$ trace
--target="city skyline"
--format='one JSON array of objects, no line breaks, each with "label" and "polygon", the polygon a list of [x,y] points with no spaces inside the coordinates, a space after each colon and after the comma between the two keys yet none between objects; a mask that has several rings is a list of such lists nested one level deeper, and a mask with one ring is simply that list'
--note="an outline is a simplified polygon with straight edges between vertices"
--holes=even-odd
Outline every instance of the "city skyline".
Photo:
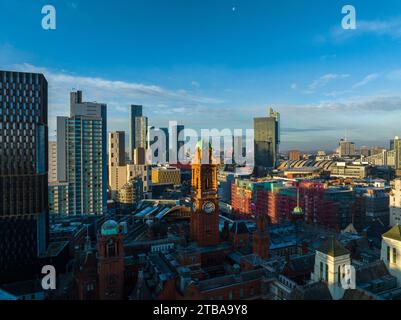
[{"label": "city skyline", "polygon": [[[49,137],[54,141],[56,116],[68,114],[68,94],[73,88],[84,91],[88,101],[107,103],[109,119],[108,130],[129,132],[129,109],[131,104],[141,104],[153,127],[167,127],[166,118],[197,130],[204,128],[252,128],[252,117],[264,116],[269,105],[282,114],[282,150],[334,150],[347,129],[348,137],[358,146],[388,146],[388,141],[401,133],[398,129],[398,120],[401,116],[401,63],[396,59],[401,50],[401,20],[394,8],[395,0],[387,3],[354,1],[357,14],[357,30],[341,30],[341,4],[322,4],[317,1],[297,2],[287,1],[282,5],[258,1],[248,3],[244,1],[200,2],[193,1],[184,6],[176,1],[165,3],[157,1],[127,3],[116,0],[105,12],[81,1],[53,1],[57,12],[57,29],[46,33],[40,26],[42,1],[30,4],[16,1],[0,3],[2,15],[0,26],[9,30],[8,35],[0,35],[0,65],[7,70],[43,72],[49,82]],[[22,10],[26,11],[24,23],[10,17],[18,15]],[[373,128],[376,133],[374,137],[370,134]],[[93,36],[95,24],[98,32]]]}]

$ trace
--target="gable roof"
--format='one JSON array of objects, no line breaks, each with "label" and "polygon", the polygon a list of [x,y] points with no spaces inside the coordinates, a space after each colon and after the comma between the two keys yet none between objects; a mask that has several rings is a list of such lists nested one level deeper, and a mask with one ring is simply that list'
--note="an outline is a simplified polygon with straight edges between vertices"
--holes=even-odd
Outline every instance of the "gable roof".
[{"label": "gable roof", "polygon": [[325,254],[330,256],[335,257],[346,255],[351,253],[338,241],[338,240],[333,237],[330,237],[327,241],[322,244],[317,250],[318,251]]},{"label": "gable roof", "polygon": [[388,238],[399,241],[401,241],[401,226],[398,224],[397,224],[388,231],[382,235],[383,237]]}]

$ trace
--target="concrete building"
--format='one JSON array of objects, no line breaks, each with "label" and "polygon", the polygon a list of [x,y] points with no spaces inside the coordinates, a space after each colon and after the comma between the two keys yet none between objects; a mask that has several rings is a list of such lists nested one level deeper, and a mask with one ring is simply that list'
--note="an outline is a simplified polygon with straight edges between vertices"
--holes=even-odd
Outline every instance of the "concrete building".
[{"label": "concrete building", "polygon": [[48,180],[49,182],[53,182],[57,181],[57,142],[53,141],[52,141],[50,142],[49,143],[49,155],[48,159],[49,167]]},{"label": "concrete building", "polygon": [[142,148],[146,150],[147,148],[148,128],[148,118],[143,116],[139,117],[135,117],[135,149]]},{"label": "concrete building", "polygon": [[370,173],[371,166],[364,164],[358,164],[342,162],[338,162],[334,164],[336,165],[331,166],[330,169],[331,176],[334,177],[342,178],[363,179],[367,177]]},{"label": "concrete building", "polygon": [[62,215],[69,215],[68,196],[68,182],[50,182],[48,186],[49,198],[49,213],[51,216]]},{"label": "concrete building", "polygon": [[180,169],[179,169],[172,167],[155,167],[153,168],[152,169],[152,176],[151,181],[152,179],[152,184],[167,183],[171,183],[175,185],[180,185],[181,183],[181,174]]},{"label": "concrete building", "polygon": [[110,132],[108,136],[108,186],[109,184],[112,199],[115,199],[115,194],[121,184],[120,180],[124,180],[123,185],[126,181],[125,175],[125,132],[121,131],[116,132]]},{"label": "concrete building", "polygon": [[401,174],[401,139],[397,136],[396,136],[393,141],[394,149],[394,154],[395,152],[394,159],[396,172],[397,176],[400,176]]},{"label": "concrete building", "polygon": [[392,189],[390,193],[390,225],[391,227],[401,223],[401,179],[395,179],[392,183]]},{"label": "concrete building", "polygon": [[356,145],[352,142],[348,141],[345,139],[341,139],[339,143],[338,152],[340,157],[352,157],[356,155],[355,146]]}]

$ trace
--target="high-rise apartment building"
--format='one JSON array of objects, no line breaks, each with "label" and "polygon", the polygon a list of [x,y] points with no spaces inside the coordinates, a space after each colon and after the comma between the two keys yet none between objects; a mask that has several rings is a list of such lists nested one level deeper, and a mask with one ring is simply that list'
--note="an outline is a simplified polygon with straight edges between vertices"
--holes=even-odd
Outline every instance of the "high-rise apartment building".
[{"label": "high-rise apartment building", "polygon": [[[129,146],[130,158],[133,159],[134,150],[139,147],[146,148],[147,123],[147,118],[143,117],[143,109],[142,105],[131,105],[130,114],[130,139]],[[146,122],[145,129],[141,126]],[[146,118],[141,120],[137,120],[137,118]]]},{"label": "high-rise apartment building", "polygon": [[113,167],[114,166],[124,166],[125,164],[125,132],[123,131],[118,131],[116,132],[111,132],[109,133],[109,137],[108,146],[109,150],[108,154],[109,158],[109,166]]},{"label": "high-rise apartment building", "polygon": [[71,93],[71,104],[70,117],[58,117],[57,120],[57,173],[58,181],[63,182],[68,182],[68,214],[73,215],[102,214],[106,212],[107,208],[106,204],[107,200],[107,152],[106,148],[107,142],[107,106],[104,104],[88,102],[82,102],[82,93],[80,91]]},{"label": "high-rise apartment building", "polygon": [[397,172],[397,175],[400,175],[401,171],[401,139],[397,136],[396,136],[393,141],[394,150],[395,154],[395,168]]},{"label": "high-rise apartment building", "polygon": [[121,177],[125,182],[125,131],[118,131],[116,132],[110,132],[108,135],[108,183],[110,190],[112,194],[113,199],[118,188],[119,180]]},{"label": "high-rise apartment building", "polygon": [[48,239],[48,195],[47,191],[48,179],[48,85],[46,79],[42,74],[32,73],[0,71],[0,282],[19,280],[32,276],[38,269],[38,257],[46,251]]},{"label": "high-rise apartment building", "polygon": [[255,163],[256,167],[269,168],[273,168],[277,166],[279,161],[280,130],[280,117],[279,113],[274,111],[270,107],[268,117],[264,117],[254,118],[254,141]]},{"label": "high-rise apartment building", "polygon": [[48,180],[49,182],[53,182],[57,181],[57,142],[53,141],[51,141],[50,143],[49,141],[48,158]]}]

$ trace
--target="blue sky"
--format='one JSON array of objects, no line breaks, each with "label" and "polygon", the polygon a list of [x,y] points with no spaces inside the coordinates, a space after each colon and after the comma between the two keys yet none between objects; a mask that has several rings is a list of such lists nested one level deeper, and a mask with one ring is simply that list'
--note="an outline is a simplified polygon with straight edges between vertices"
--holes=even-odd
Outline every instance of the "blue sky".
[{"label": "blue sky", "polygon": [[[283,149],[298,148],[308,150],[333,149],[344,132],[359,145],[388,145],[388,140],[401,132],[401,8],[399,0],[370,1],[300,0],[263,1],[249,0],[116,0],[112,1],[70,0],[1,0],[0,5],[0,68],[43,72],[49,81],[49,124],[54,136],[55,116],[68,114],[68,92],[73,88],[83,89],[85,100],[104,102],[108,104],[109,130],[128,130],[128,104],[142,104],[151,124],[157,126],[167,126],[169,120],[176,120],[192,128],[251,128],[253,116],[264,116],[269,105],[281,112]],[[41,7],[46,4],[54,5],[57,11],[57,29],[49,31],[41,29]],[[356,8],[357,30],[341,30],[341,7],[350,3]]]}]

